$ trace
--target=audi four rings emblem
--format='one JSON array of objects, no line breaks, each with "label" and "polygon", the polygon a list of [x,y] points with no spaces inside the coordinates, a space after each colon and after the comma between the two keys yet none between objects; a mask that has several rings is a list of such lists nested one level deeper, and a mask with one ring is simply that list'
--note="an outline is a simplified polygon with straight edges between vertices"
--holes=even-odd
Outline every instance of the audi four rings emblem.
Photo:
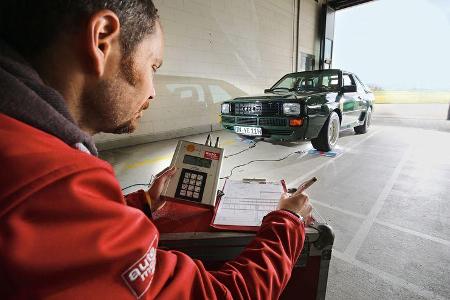
[{"label": "audi four rings emblem", "polygon": [[247,105],[242,107],[243,112],[260,112],[261,110],[261,106],[259,105]]}]

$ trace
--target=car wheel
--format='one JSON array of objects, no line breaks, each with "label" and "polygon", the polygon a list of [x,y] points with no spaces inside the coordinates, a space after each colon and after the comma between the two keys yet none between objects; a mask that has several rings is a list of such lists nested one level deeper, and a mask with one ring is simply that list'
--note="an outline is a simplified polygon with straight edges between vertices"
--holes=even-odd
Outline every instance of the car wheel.
[{"label": "car wheel", "polygon": [[319,133],[318,137],[311,140],[312,146],[316,149],[320,151],[329,151],[333,149],[337,143],[339,137],[340,125],[340,121],[339,117],[336,112],[332,112],[323,126]]},{"label": "car wheel", "polygon": [[371,107],[369,107],[366,112],[366,114],[364,122],[362,125],[354,127],[354,129],[355,133],[359,134],[363,134],[367,132],[371,124],[372,115],[372,111]]},{"label": "car wheel", "polygon": [[448,111],[447,120],[450,120],[450,104],[449,102],[449,107]]}]

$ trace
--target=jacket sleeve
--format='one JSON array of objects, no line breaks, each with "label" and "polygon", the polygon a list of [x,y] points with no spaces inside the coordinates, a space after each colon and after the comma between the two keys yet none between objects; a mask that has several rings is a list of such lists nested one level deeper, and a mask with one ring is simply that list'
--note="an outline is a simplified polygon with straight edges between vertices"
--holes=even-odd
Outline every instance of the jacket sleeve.
[{"label": "jacket sleeve", "polygon": [[139,190],[132,193],[128,194],[124,196],[126,203],[128,206],[133,207],[140,210],[144,212],[144,213],[148,218],[152,219],[152,214],[150,206],[147,201],[144,190]]},{"label": "jacket sleeve", "polygon": [[298,220],[287,212],[277,211],[267,215],[255,239],[236,260],[226,263],[220,271],[208,272],[200,261],[193,260],[181,252],[157,250],[159,234],[153,223],[139,210],[126,206],[119,186],[111,171],[101,168],[92,168],[52,181],[47,177],[45,186],[36,191],[5,217],[2,221],[0,244],[6,253],[0,257],[5,274],[9,274],[7,280],[14,288],[13,297],[24,298],[84,299],[90,298],[139,299],[277,299],[287,283],[294,263],[299,255],[304,242],[304,228]]},{"label": "jacket sleeve", "polygon": [[302,249],[304,240],[304,226],[296,217],[285,211],[276,211],[269,214],[264,218],[263,223],[256,237],[236,259],[225,264],[219,271],[207,272],[201,262],[193,260],[180,252],[159,252],[156,276],[160,276],[153,285],[149,300],[156,293],[163,299],[278,299],[289,279],[293,267]]}]

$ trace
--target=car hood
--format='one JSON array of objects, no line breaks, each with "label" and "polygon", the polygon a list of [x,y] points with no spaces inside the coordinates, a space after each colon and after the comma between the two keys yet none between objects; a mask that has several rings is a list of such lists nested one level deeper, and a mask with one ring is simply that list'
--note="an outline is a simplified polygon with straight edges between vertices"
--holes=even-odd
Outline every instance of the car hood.
[{"label": "car hood", "polygon": [[327,94],[325,92],[302,91],[304,92],[270,92],[258,95],[242,97],[235,98],[230,101],[237,102],[253,102],[255,101],[266,102],[278,100],[286,100],[284,101],[293,100],[300,100],[314,95],[318,95]]}]

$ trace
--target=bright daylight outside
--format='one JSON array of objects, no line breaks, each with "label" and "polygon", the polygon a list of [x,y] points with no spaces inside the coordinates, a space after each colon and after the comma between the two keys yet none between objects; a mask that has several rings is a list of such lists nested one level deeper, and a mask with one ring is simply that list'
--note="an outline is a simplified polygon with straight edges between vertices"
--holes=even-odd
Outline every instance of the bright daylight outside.
[{"label": "bright daylight outside", "polygon": [[379,0],[337,12],[336,16],[333,67],[345,69],[356,73],[374,91],[375,99],[374,119],[382,123],[428,126],[445,129],[449,123],[442,121],[450,118],[449,106],[450,100],[450,62],[448,58],[450,51],[450,2],[446,0]]}]

